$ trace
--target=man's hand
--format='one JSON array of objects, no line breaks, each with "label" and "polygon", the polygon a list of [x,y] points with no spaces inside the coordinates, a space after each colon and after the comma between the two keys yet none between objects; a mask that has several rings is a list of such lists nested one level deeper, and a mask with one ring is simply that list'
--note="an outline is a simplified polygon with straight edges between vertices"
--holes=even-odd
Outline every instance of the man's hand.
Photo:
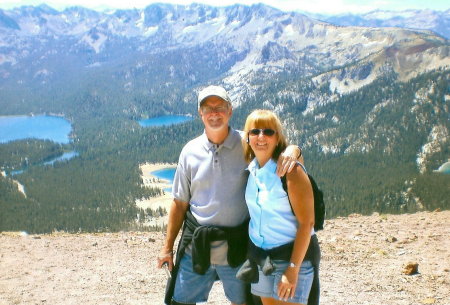
[{"label": "man's hand", "polygon": [[173,251],[168,251],[164,249],[162,249],[157,259],[157,266],[158,268],[162,268],[164,264],[167,264],[168,270],[171,272],[174,264],[173,257]]},{"label": "man's hand", "polygon": [[297,161],[301,162],[303,165],[303,158],[301,150],[298,146],[294,145],[289,145],[281,155],[279,156],[277,164],[277,170],[276,174],[280,177],[284,176],[287,173],[292,171],[292,170],[295,166]]},{"label": "man's hand", "polygon": [[166,241],[161,249],[159,254],[157,258],[157,267],[162,268],[164,264],[167,264],[168,270],[172,271],[174,263],[173,256],[174,256],[173,247],[176,238],[184,220],[185,215],[188,208],[188,203],[175,199],[172,202],[169,212],[169,219],[167,227]]}]

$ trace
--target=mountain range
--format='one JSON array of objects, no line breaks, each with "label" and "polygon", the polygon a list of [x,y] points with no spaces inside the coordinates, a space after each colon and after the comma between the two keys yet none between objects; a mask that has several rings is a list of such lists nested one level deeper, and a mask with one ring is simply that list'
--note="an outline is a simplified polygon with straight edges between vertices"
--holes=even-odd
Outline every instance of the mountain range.
[{"label": "mountain range", "polygon": [[[396,72],[400,72],[403,80],[408,79],[425,71],[448,65],[447,40],[425,31],[414,31],[397,28],[378,28],[395,25],[448,30],[449,12],[416,11],[388,17],[388,12],[379,11],[357,17],[358,21],[351,21],[348,16],[330,17],[325,20],[348,27],[336,26],[309,18],[299,13],[286,13],[261,4],[249,7],[240,5],[220,8],[196,4],[181,6],[165,4],[154,4],[142,10],[119,10],[107,13],[102,13],[79,7],[70,8],[60,12],[45,5],[37,7],[23,7],[8,11],[0,11],[0,33],[2,41],[0,62],[4,80],[14,75],[33,80],[40,79],[44,82],[66,69],[62,66],[51,68],[58,62],[72,55],[77,57],[85,70],[116,62],[121,59],[139,68],[147,64],[136,59],[143,56],[155,57],[186,50],[197,53],[199,58],[203,57],[208,70],[216,70],[213,75],[223,79],[234,87],[233,82],[255,72],[277,73],[281,71],[294,71],[308,77],[362,61],[385,61],[388,56],[397,61]],[[168,68],[176,71],[160,71],[176,78],[179,68],[174,61]],[[195,72],[182,67],[193,81],[201,82]],[[373,68],[364,78],[374,79]],[[419,22],[425,19],[431,19],[427,25]],[[370,26],[366,27],[350,27],[346,25]],[[31,63],[35,68],[23,68]],[[235,94],[239,101],[242,94]],[[204,68],[196,66],[197,71]]]},{"label": "mountain range", "polygon": [[[330,81],[330,90],[344,93],[355,90],[370,83],[386,70],[393,70],[403,82],[422,73],[449,65],[448,41],[430,32],[405,30],[400,28],[344,27],[318,21],[297,13],[287,13],[262,5],[245,6],[239,5],[221,8],[196,4],[185,6],[154,4],[142,10],[120,10],[107,13],[101,13],[76,6],[59,12],[45,5],[37,7],[23,7],[9,11],[0,12],[0,32],[1,42],[0,73],[6,85],[12,80],[10,87],[26,91],[37,84],[48,84],[62,79],[63,84],[74,82],[79,83],[78,77],[116,65],[122,65],[115,70],[121,74],[117,80],[125,91],[140,90],[145,83],[154,83],[158,85],[182,82],[184,86],[199,85],[212,80],[221,81],[230,88],[237,104],[253,93],[255,79],[276,74],[291,74],[293,79],[311,77],[317,82]],[[374,14],[365,16],[365,21],[375,19]],[[157,72],[151,71],[157,67]]]},{"label": "mountain range", "polygon": [[362,14],[344,14],[332,16],[314,15],[315,18],[338,25],[347,26],[380,27],[396,27],[407,28],[415,30],[430,30],[446,38],[450,38],[450,9],[445,11],[423,10],[413,10],[411,9],[398,12],[378,10]]},{"label": "mountain range", "polygon": [[[448,176],[433,172],[449,159],[450,45],[448,39],[448,12],[410,11],[398,15],[381,11],[359,16],[341,16],[316,19],[297,12],[284,12],[264,5],[216,7],[198,4],[187,5],[153,4],[145,8],[100,12],[78,7],[57,11],[45,5],[0,11],[0,114],[47,113],[62,113],[74,123],[74,144],[78,150],[109,147],[115,147],[122,134],[131,148],[139,144],[131,142],[137,129],[130,121],[140,118],[172,113],[196,115],[196,92],[208,84],[219,84],[228,89],[234,105],[233,125],[240,128],[251,109],[264,107],[276,111],[282,118],[289,138],[303,147],[308,166],[326,190],[327,200],[331,202],[330,215],[388,209],[401,212],[439,207],[448,208]],[[175,162],[181,144],[187,141],[191,134],[180,134],[178,143],[163,133],[158,139],[178,146],[161,148],[174,153],[165,155],[169,162]],[[100,120],[117,120],[123,123],[113,131],[99,130]],[[108,125],[102,123],[101,128],[114,128]]]}]

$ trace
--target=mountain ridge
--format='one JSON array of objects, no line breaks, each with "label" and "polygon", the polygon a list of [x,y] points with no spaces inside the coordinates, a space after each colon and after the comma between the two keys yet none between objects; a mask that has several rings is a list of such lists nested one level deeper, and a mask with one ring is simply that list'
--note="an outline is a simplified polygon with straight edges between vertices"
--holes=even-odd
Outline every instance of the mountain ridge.
[{"label": "mountain ridge", "polygon": [[449,23],[450,25],[450,9],[443,11],[432,10],[428,9],[420,10],[416,10],[412,9],[400,11],[388,11],[381,9],[360,14],[342,14],[331,16],[317,14],[311,15],[316,18],[322,20],[335,24],[345,26],[387,27],[396,27],[409,28],[415,30],[430,30],[448,39],[450,38]]}]

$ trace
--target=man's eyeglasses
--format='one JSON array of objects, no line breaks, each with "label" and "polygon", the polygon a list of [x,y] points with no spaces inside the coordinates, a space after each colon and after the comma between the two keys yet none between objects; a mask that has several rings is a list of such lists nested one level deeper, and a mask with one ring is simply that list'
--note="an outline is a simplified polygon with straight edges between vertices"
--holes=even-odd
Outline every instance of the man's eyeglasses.
[{"label": "man's eyeglasses", "polygon": [[223,105],[221,106],[213,107],[207,106],[203,106],[201,107],[202,113],[206,114],[215,113],[224,113],[228,111],[228,107],[227,105]]},{"label": "man's eyeglasses", "polygon": [[249,135],[256,136],[260,135],[261,133],[266,136],[272,136],[277,132],[274,130],[269,128],[261,129],[255,129],[257,128],[249,130]]}]

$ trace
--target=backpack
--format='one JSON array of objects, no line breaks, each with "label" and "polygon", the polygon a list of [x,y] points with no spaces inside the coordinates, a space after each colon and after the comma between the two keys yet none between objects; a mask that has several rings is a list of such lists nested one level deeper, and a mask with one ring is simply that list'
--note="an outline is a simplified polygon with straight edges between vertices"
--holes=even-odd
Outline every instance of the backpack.
[{"label": "backpack", "polygon": [[[323,193],[318,187],[315,181],[311,175],[307,174],[312,186],[314,201],[314,206],[315,220],[314,229],[316,232],[323,229],[325,214],[325,204],[323,198]],[[286,175],[282,177],[281,176],[282,186],[283,184],[283,188],[288,194],[287,187]],[[292,210],[292,205],[291,208]]]}]

